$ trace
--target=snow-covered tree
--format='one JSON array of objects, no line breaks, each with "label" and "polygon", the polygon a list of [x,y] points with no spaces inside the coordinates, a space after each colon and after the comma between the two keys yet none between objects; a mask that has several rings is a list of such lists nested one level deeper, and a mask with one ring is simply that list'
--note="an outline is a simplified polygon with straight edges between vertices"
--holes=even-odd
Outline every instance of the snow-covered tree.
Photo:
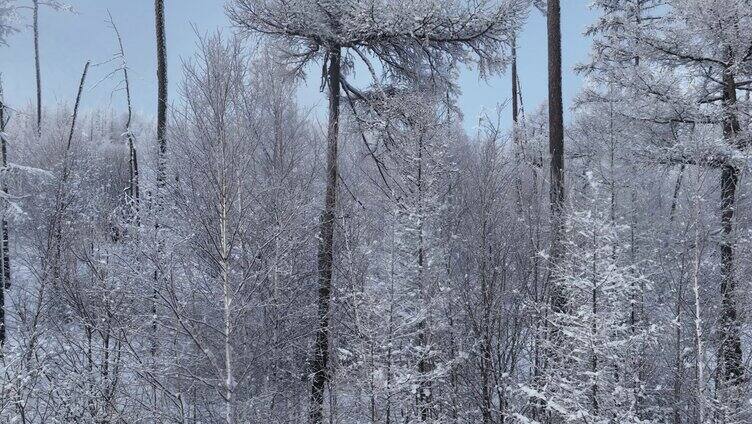
[{"label": "snow-covered tree", "polygon": [[[127,82],[142,52],[131,50],[125,63],[126,31],[111,37],[114,55],[90,70],[116,80],[112,110],[90,103],[91,78],[83,78],[69,104],[46,104],[40,126],[32,76],[29,105],[0,103],[0,231],[2,235],[0,421],[14,423],[232,422],[313,423],[746,423],[750,417],[748,274],[752,269],[752,228],[747,181],[752,47],[752,14],[748,0],[593,0],[598,17],[586,29],[593,41],[590,59],[578,68],[584,85],[565,121],[566,98],[560,99],[559,45],[571,42],[558,26],[577,2],[515,0],[234,0],[226,7],[235,32],[198,37],[197,54],[184,60],[182,81],[167,104],[166,44],[173,35],[163,27],[172,3],[155,0],[158,54],[157,117],[138,114],[139,85]],[[531,4],[548,11],[551,60],[550,103],[524,104],[523,86],[546,84],[525,71],[529,38],[520,27]],[[505,108],[501,92],[482,101],[503,105],[477,119],[462,114],[460,69],[470,64],[486,74],[499,71],[514,57],[511,110]],[[328,117],[298,105],[300,78],[320,67],[329,104]],[[10,42],[16,16],[62,4],[52,0],[0,0],[0,42]],[[43,45],[55,27],[40,20]],[[24,82],[7,81],[10,95]],[[502,120],[511,111],[512,128]]]},{"label": "snow-covered tree", "polygon": [[14,33],[17,32],[16,22],[17,18],[17,6],[15,0],[3,0],[0,4],[0,45],[4,45],[7,44],[7,38]]},{"label": "snow-covered tree", "polygon": [[624,1],[595,3],[604,14],[591,30],[596,37],[593,61],[586,66],[596,86],[606,81],[609,91],[587,90],[584,101],[615,104],[616,113],[630,121],[641,143],[646,162],[676,165],[683,171],[687,166],[709,167],[718,173],[720,205],[720,312],[716,330],[718,351],[715,376],[723,410],[734,417],[743,403],[739,401],[746,380],[743,350],[737,270],[739,266],[735,251],[739,239],[735,227],[742,171],[746,166],[748,139],[747,101],[738,94],[748,90],[752,40],[741,28],[749,25],[752,16],[748,2],[734,0],[700,1],[684,0],[662,1]]},{"label": "snow-covered tree", "polygon": [[547,416],[553,417],[554,422],[651,422],[642,415],[639,404],[643,387],[635,387],[635,374],[639,373],[639,358],[651,337],[650,329],[633,327],[630,322],[631,303],[650,289],[650,281],[638,273],[638,269],[627,260],[630,246],[619,237],[623,230],[609,221],[607,204],[595,192],[581,209],[570,213],[567,218],[563,256],[556,270],[562,278],[557,283],[567,299],[565,311],[552,311],[547,315],[548,325],[556,330],[557,341],[548,341],[556,346],[558,359],[549,363],[541,387],[524,386],[520,389],[532,400],[540,402]]},{"label": "snow-covered tree", "polygon": [[476,2],[423,0],[416,2],[365,0],[315,2],[278,0],[236,0],[229,9],[231,19],[247,32],[259,34],[281,44],[283,50],[300,71],[312,61],[321,61],[324,69],[322,80],[328,88],[329,104],[325,201],[321,217],[319,260],[320,285],[319,322],[312,360],[311,422],[322,423],[322,408],[328,369],[329,341],[329,322],[332,285],[334,222],[337,194],[337,169],[341,87],[344,76],[356,58],[363,62],[371,74],[375,85],[383,81],[371,61],[374,57],[382,69],[383,76],[398,80],[425,79],[424,70],[429,69],[430,77],[451,85],[451,71],[457,63],[476,62],[482,72],[497,70],[506,63],[506,47],[523,19],[528,2],[504,1],[499,3],[486,0]]}]

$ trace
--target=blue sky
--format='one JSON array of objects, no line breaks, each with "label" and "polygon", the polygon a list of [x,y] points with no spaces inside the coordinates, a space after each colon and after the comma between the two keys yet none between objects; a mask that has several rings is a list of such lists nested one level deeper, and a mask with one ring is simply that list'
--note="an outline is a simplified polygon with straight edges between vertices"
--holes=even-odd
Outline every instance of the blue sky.
[{"label": "blue sky", "polygon": [[[112,14],[122,34],[131,74],[135,110],[147,116],[155,115],[156,91],[153,0],[67,0],[75,8],[75,13],[59,12],[43,9],[40,14],[40,37],[44,102],[48,107],[58,103],[72,103],[84,63],[89,58],[94,65],[110,59],[116,48],[114,36],[106,21],[108,8]],[[224,12],[224,0],[165,0],[168,44],[168,64],[172,101],[176,98],[176,88],[180,78],[181,58],[190,57],[196,46],[195,26],[199,32],[213,31],[218,28],[230,31]],[[546,33],[545,18],[534,9],[519,40],[519,66],[526,110],[534,110],[546,97]],[[0,71],[3,75],[7,104],[17,107],[31,102],[34,96],[33,44],[30,29],[23,27],[22,32],[10,38],[8,47],[0,47]],[[572,66],[587,59],[590,42],[581,34],[595,15],[588,8],[588,0],[563,0],[562,5],[562,20],[565,106],[580,89],[580,79],[572,70]],[[465,128],[472,132],[481,111],[492,109],[509,99],[510,78],[508,73],[481,82],[473,69],[461,71],[460,82],[463,93],[459,102],[465,116]],[[113,63],[93,67],[82,108],[110,106],[116,111],[124,109],[123,93],[114,91],[116,80],[102,80],[113,68]],[[324,110],[324,96],[318,92],[318,76],[310,74],[311,83],[300,89],[300,105]],[[25,15],[22,26],[30,21]]]}]

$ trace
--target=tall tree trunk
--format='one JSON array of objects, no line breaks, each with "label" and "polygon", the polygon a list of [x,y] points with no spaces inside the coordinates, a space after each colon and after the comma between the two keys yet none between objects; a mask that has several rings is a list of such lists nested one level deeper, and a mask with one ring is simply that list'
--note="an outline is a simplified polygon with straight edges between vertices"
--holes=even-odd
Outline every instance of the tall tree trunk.
[{"label": "tall tree trunk", "polygon": [[41,75],[40,53],[39,48],[39,27],[38,23],[39,7],[39,0],[33,0],[33,39],[34,43],[35,65],[36,90],[37,104],[36,106],[37,110],[37,132],[38,136],[41,136],[42,126],[42,98]]},{"label": "tall tree trunk", "polygon": [[424,235],[423,203],[424,199],[423,162],[423,153],[424,147],[422,134],[418,139],[416,187],[418,196],[418,206],[417,215],[418,219],[417,232],[418,237],[417,256],[417,281],[420,294],[421,311],[424,315],[419,318],[417,329],[417,342],[420,357],[418,363],[419,381],[416,399],[418,406],[421,422],[427,422],[433,417],[432,409],[433,395],[430,374],[433,369],[429,336],[430,336],[428,298],[426,291],[425,272],[426,250]]},{"label": "tall tree trunk", "polygon": [[[395,270],[396,260],[396,239],[395,230],[397,218],[396,213],[393,213],[390,230],[390,249],[389,256],[390,260],[388,300],[389,310],[387,333],[387,346],[392,346],[394,340],[395,304],[396,306],[395,295],[395,284],[396,274]],[[392,354],[394,349],[387,349],[386,356],[386,378],[385,391],[386,395],[385,404],[385,424],[392,424],[392,396],[389,395],[393,389]]]},{"label": "tall tree trunk", "polygon": [[[129,179],[128,194],[136,212],[138,214],[139,201],[140,196],[139,183],[139,175],[137,151],[135,147],[135,140],[131,131],[132,113],[132,102],[128,69],[121,35],[110,13],[108,11],[109,21],[115,33],[118,44],[119,52],[122,62],[123,79],[126,97],[126,103],[127,111],[125,127],[125,133],[128,144],[129,158]],[[138,225],[138,215],[136,216],[136,222]]]},{"label": "tall tree trunk", "polygon": [[[4,218],[0,221],[1,251],[1,267],[0,274],[3,278],[0,281],[0,356],[2,356],[2,348],[4,347],[6,339],[5,314],[5,291],[10,288],[10,267],[8,222]],[[5,108],[2,82],[0,79],[0,157],[2,168],[7,167],[7,148],[5,134],[7,120],[5,116]],[[3,180],[1,191],[7,194],[8,190],[7,184]]]},{"label": "tall tree trunk", "polygon": [[[722,234],[720,246],[721,254],[721,271],[722,275],[721,288],[721,302],[719,364],[721,368],[720,378],[722,387],[740,384],[744,371],[742,360],[742,350],[740,338],[740,325],[737,311],[736,284],[734,276],[734,256],[733,223],[735,208],[735,196],[741,172],[735,164],[727,163],[722,166],[721,173],[721,196]],[[732,147],[738,148],[742,147],[737,137],[740,132],[740,126],[737,115],[736,106],[737,99],[735,78],[731,68],[724,68],[723,79],[724,86],[723,95],[723,132],[724,140]]]},{"label": "tall tree trunk", "polygon": [[[51,275],[53,287],[60,288],[63,271],[63,256],[64,224],[66,220],[69,194],[66,190],[70,176],[71,147],[73,142],[80,104],[90,63],[87,60],[80,80],[73,111],[70,128],[64,150],[61,173],[57,186],[55,205],[55,213],[52,218],[50,233],[48,240],[48,252],[45,257],[49,259],[45,265],[44,281]],[[37,340],[35,333],[30,341],[26,360],[30,360]],[[54,303],[55,307],[60,308],[61,303]],[[40,289],[44,289],[46,285],[46,280]]]},{"label": "tall tree trunk", "polygon": [[[598,335],[598,283],[599,277],[597,267],[598,256],[597,253],[598,240],[597,239],[598,235],[597,231],[593,231],[593,242],[594,250],[592,274],[591,305],[592,318],[591,329],[591,337],[596,342]],[[599,415],[599,405],[598,398],[599,390],[597,377],[599,364],[598,359],[598,352],[594,347],[591,356],[591,371],[592,375],[591,390],[591,408],[596,417]]]},{"label": "tall tree trunk", "polygon": [[[166,135],[168,91],[165,24],[164,13],[164,0],[155,0],[155,26],[157,50],[157,72],[158,88],[157,111],[157,157],[155,211],[155,217],[154,222],[157,247],[156,256],[156,264],[154,272],[151,306],[152,318],[151,327],[151,338],[152,373],[156,376],[156,358],[158,349],[157,336],[157,305],[158,291],[163,278],[162,259],[164,247],[164,241],[161,235],[161,215],[164,210],[163,206],[164,188],[166,184],[166,160],[167,146]],[[156,410],[158,401],[156,387],[154,385],[152,397],[155,423],[157,420]]]},{"label": "tall tree trunk", "polygon": [[[548,299],[552,313],[560,313],[565,311],[567,304],[561,285],[558,267],[563,256],[562,245],[562,240],[564,233],[564,194],[563,116],[561,53],[560,0],[548,0],[547,7],[548,67],[548,93],[550,176],[549,199],[551,216],[550,245],[547,285],[548,293]],[[560,337],[558,329],[550,325],[544,316],[544,322],[541,327],[549,338],[543,359],[544,375],[548,366],[548,360],[557,361],[561,354],[557,348]],[[545,413],[545,401],[536,401],[534,416],[538,419]]]},{"label": "tall tree trunk", "polygon": [[[550,178],[551,233],[551,261],[550,280],[556,282],[556,268],[562,255],[561,246],[561,240],[563,236],[564,182],[564,159],[562,81],[561,49],[560,6],[559,0],[549,0],[547,15],[548,45],[548,83],[549,125]],[[551,287],[551,306],[555,312],[561,312],[565,309],[566,300],[557,283],[553,283]]]},{"label": "tall tree trunk", "polygon": [[[517,53],[516,34],[512,39],[511,92],[512,100],[513,144],[522,154],[517,161],[524,161],[525,157],[522,147],[519,132],[519,103],[518,68]],[[505,388],[497,387],[496,389],[499,397],[500,411],[499,421],[504,424],[506,418],[506,392]],[[523,205],[522,186],[522,181],[521,174],[517,175],[516,182],[518,189],[518,196],[520,204],[520,214],[524,213]],[[532,172],[535,176],[535,170],[533,167]],[[484,420],[488,419],[484,416]],[[490,415],[488,418],[490,422]]]},{"label": "tall tree trunk", "polygon": [[157,176],[157,183],[158,189],[162,189],[166,182],[166,153],[167,149],[166,130],[168,91],[165,26],[164,13],[164,0],[155,0],[155,9],[157,52],[157,68],[158,90],[157,119],[157,135],[158,153]]},{"label": "tall tree trunk", "polygon": [[135,209],[136,219],[136,226],[139,222],[139,216],[138,214],[140,202],[139,176],[138,157],[138,153],[135,147],[135,141],[129,129],[127,129],[127,134],[129,154],[129,186],[128,191],[130,199],[133,203]]},{"label": "tall tree trunk", "polygon": [[225,419],[228,424],[235,424],[235,417],[234,398],[235,392],[234,355],[232,342],[233,324],[232,314],[234,299],[234,292],[230,284],[230,252],[231,248],[229,244],[230,231],[229,226],[228,200],[229,196],[227,178],[224,171],[226,167],[224,147],[223,145],[223,164],[221,174],[222,181],[220,207],[220,262],[223,293],[224,341],[225,373]]},{"label": "tall tree trunk", "polygon": [[700,174],[701,170],[698,170],[697,181],[695,188],[694,211],[694,224],[695,228],[694,239],[693,279],[694,311],[694,341],[696,353],[695,356],[695,377],[696,391],[695,395],[696,421],[703,424],[705,420],[705,353],[702,317],[702,310],[700,300],[700,280],[699,280],[701,256],[699,243],[700,239]]},{"label": "tall tree trunk", "polygon": [[[677,288],[675,308],[675,320],[676,324],[675,333],[674,381],[673,386],[673,424],[681,424],[682,420],[681,409],[681,397],[683,389],[684,377],[684,363],[682,347],[682,333],[684,302],[683,296],[684,282],[684,260],[682,257],[682,265],[680,274],[677,280]],[[674,186],[672,201],[670,208],[669,223],[673,224],[675,220],[676,212],[678,205],[678,198],[682,185],[686,164],[681,164],[678,176]]]},{"label": "tall tree trunk", "polygon": [[681,398],[684,376],[684,365],[682,347],[682,330],[683,316],[682,312],[684,307],[683,300],[683,271],[677,281],[677,295],[675,307],[675,319],[676,323],[675,334],[674,380],[673,385],[673,424],[681,424],[682,420],[681,409]]},{"label": "tall tree trunk", "polygon": [[[491,313],[494,306],[493,295],[489,273],[493,266],[490,262],[490,249],[488,241],[488,206],[485,204],[481,204],[483,216],[483,220],[481,226],[481,241],[480,252],[482,256],[480,264],[480,273],[481,293],[483,312],[483,318],[481,330],[482,345],[481,350],[480,367],[482,387],[482,414],[483,424],[491,424],[493,419],[492,415],[493,405],[493,388],[490,376],[493,366],[492,350],[493,350],[491,330]],[[484,183],[489,184],[488,179]]]},{"label": "tall tree trunk", "polygon": [[512,40],[512,55],[511,74],[512,86],[511,90],[512,102],[512,109],[513,131],[517,132],[516,131],[516,127],[519,121],[518,86],[517,52],[516,39],[516,35]]},{"label": "tall tree trunk", "polygon": [[311,424],[323,424],[323,406],[325,386],[328,380],[329,330],[333,261],[333,242],[334,232],[338,169],[337,165],[340,104],[341,47],[335,46],[328,51],[328,60],[327,79],[329,91],[329,108],[327,144],[326,187],[324,206],[320,220],[320,237],[318,251],[319,292],[318,305],[318,326],[311,365],[312,379],[309,410],[309,420]]}]

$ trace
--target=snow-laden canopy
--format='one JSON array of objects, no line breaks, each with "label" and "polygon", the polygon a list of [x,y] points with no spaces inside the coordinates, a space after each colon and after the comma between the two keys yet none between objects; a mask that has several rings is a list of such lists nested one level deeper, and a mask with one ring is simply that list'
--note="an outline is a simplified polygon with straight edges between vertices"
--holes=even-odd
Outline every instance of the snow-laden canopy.
[{"label": "snow-laden canopy", "polygon": [[7,37],[17,31],[14,25],[17,18],[15,0],[0,0],[0,45],[5,45],[7,42]]},{"label": "snow-laden canopy", "polygon": [[459,63],[476,63],[482,72],[493,72],[503,67],[508,57],[508,47],[513,36],[524,20],[530,5],[529,0],[339,0],[235,0],[228,9],[231,19],[243,30],[264,36],[285,46],[292,60],[301,67],[335,47],[349,49],[362,59],[375,57],[388,75],[413,75],[418,68],[428,68],[435,73]]}]

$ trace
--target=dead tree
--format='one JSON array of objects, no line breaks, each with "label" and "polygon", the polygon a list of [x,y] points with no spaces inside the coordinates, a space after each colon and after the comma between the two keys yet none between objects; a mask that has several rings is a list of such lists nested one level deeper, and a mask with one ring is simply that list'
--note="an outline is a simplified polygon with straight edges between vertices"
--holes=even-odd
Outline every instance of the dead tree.
[{"label": "dead tree", "polygon": [[140,194],[139,182],[138,153],[135,146],[135,139],[131,130],[132,114],[132,104],[128,68],[125,54],[121,35],[116,25],[112,16],[108,11],[109,22],[115,34],[118,45],[118,51],[117,55],[121,60],[121,65],[120,69],[123,75],[123,87],[125,91],[126,99],[126,121],[124,126],[125,134],[127,141],[129,157],[129,184],[127,189],[129,200],[133,205],[137,215],[138,214]]}]

